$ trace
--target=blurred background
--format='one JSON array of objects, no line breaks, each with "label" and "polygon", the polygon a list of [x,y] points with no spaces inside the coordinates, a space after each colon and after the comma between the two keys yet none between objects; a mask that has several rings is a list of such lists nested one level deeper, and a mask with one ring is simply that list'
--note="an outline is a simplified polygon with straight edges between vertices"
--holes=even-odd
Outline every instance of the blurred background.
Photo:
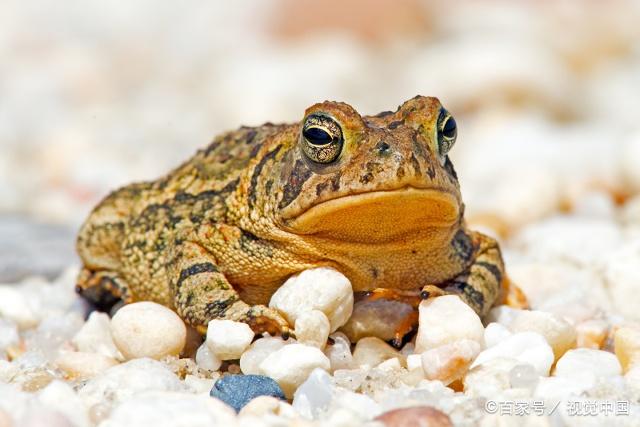
[{"label": "blurred background", "polygon": [[[0,281],[14,281],[32,273],[52,276],[76,261],[73,245],[75,231],[95,203],[112,189],[132,181],[157,178],[207,144],[215,134],[244,125],[300,120],[307,106],[326,99],[348,102],[364,115],[392,109],[417,94],[438,96],[459,122],[459,138],[452,154],[460,179],[470,221],[505,238],[522,226],[560,212],[567,212],[589,199],[588,206],[622,206],[640,189],[640,1],[514,1],[339,0],[201,1],[163,2],[140,0],[133,2],[22,0],[0,1]],[[639,198],[627,212],[640,215]]]}]

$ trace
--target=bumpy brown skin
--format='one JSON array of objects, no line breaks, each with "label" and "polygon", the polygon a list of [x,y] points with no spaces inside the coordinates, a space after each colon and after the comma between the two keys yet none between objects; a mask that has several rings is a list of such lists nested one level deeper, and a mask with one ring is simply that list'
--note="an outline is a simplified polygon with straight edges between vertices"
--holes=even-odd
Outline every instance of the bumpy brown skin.
[{"label": "bumpy brown skin", "polygon": [[292,274],[314,267],[332,266],[350,278],[355,291],[371,291],[392,298],[409,290],[426,297],[447,293],[458,294],[482,316],[496,302],[503,284],[504,268],[498,244],[491,238],[465,228],[458,181],[451,162],[438,146],[438,121],[442,108],[438,99],[418,96],[399,107],[397,111],[362,117],[348,104],[324,101],[309,108],[304,115],[319,114],[332,118],[341,128],[344,142],[338,158],[330,163],[314,163],[300,147],[307,142],[301,135],[302,123],[244,128],[218,136],[210,145],[168,175],[156,181],[129,185],[110,194],[95,208],[78,235],[77,248],[85,266],[78,280],[78,291],[95,302],[107,305],[117,298],[129,302],[149,299],[173,308],[192,326],[205,327],[209,320],[218,318],[245,321],[257,332],[288,333],[289,324],[275,311],[265,306],[276,289]]}]

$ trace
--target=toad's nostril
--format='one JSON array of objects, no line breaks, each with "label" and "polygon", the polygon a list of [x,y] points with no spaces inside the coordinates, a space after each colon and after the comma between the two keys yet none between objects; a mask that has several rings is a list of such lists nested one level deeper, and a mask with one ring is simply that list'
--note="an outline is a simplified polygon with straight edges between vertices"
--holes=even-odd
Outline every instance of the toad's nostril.
[{"label": "toad's nostril", "polygon": [[383,141],[380,141],[376,146],[377,151],[378,149],[379,154],[388,154],[390,151],[390,145],[387,143]]}]

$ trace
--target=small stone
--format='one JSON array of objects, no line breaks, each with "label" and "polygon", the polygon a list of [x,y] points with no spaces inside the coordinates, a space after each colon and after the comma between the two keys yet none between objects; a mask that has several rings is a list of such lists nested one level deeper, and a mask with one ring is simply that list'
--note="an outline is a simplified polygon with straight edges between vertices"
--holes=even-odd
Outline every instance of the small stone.
[{"label": "small stone", "polygon": [[413,312],[414,308],[407,304],[399,301],[392,301],[384,299],[369,301],[365,300],[357,301],[354,305],[352,314],[345,325],[340,328],[340,331],[346,334],[350,341],[355,342],[365,337],[376,337],[386,341],[390,340],[395,338],[395,334],[402,322]]},{"label": "small stone", "polygon": [[589,388],[593,387],[599,378],[608,378],[622,374],[622,369],[620,363],[614,354],[604,351],[591,349],[581,348],[567,351],[557,362],[554,372],[554,376],[572,379],[577,381]]},{"label": "small stone", "polygon": [[38,392],[38,400],[40,404],[65,416],[73,426],[87,426],[89,423],[89,417],[82,400],[76,393],[72,386],[68,383],[58,380],[54,380],[44,388]]},{"label": "small stone", "polygon": [[386,360],[377,365],[376,368],[380,370],[392,371],[399,370],[403,367],[402,366],[398,357],[394,357]]},{"label": "small stone", "polygon": [[241,371],[245,374],[252,374],[259,375],[263,374],[259,367],[264,359],[284,346],[289,344],[289,340],[285,342],[281,337],[264,337],[257,340],[251,344],[248,350],[244,352],[240,358],[240,365]]},{"label": "small stone", "polygon": [[281,418],[292,419],[297,418],[300,416],[291,405],[282,399],[269,396],[257,396],[250,401],[239,411],[239,416],[243,418],[252,417],[256,417],[260,419],[270,415]]},{"label": "small stone", "polygon": [[81,328],[72,339],[72,342],[80,352],[97,353],[119,360],[123,359],[114,342],[111,333],[111,320],[107,314],[102,312],[94,311],[89,316],[87,320]]},{"label": "small stone", "polygon": [[385,342],[378,338],[374,337],[366,337],[357,342],[356,346],[353,353],[353,364],[362,368],[370,368],[378,365],[386,360],[394,358],[399,358],[404,359],[400,352],[395,349]]},{"label": "small stone", "polygon": [[255,335],[251,328],[246,323],[227,320],[211,320],[208,324],[206,343],[212,353],[218,358],[222,360],[229,360],[238,359],[249,346]]},{"label": "small stone", "polygon": [[320,368],[326,371],[330,370],[330,364],[329,360],[318,348],[299,344],[291,344],[283,347],[271,354],[260,363],[259,369],[266,375],[274,379],[282,388],[287,398],[291,398],[296,390],[308,377],[311,372],[316,368]]},{"label": "small stone", "polygon": [[101,403],[92,405],[89,409],[89,419],[93,425],[97,425],[108,418],[111,410],[111,406]]},{"label": "small stone", "polygon": [[382,422],[386,427],[453,427],[453,424],[449,416],[441,411],[429,406],[419,406],[415,407],[410,407],[391,410],[375,417],[374,420]]},{"label": "small stone", "polygon": [[111,329],[114,342],[127,360],[138,358],[147,357],[158,359],[171,355],[176,356],[182,351],[186,340],[186,327],[181,318],[174,312],[168,308],[156,303],[146,301],[125,305],[113,317],[111,323]]},{"label": "small stone", "polygon": [[322,267],[304,271],[291,277],[273,294],[269,306],[281,312],[288,322],[293,325],[301,314],[315,309],[323,312],[329,320],[331,327],[330,331],[333,332],[346,323],[353,311],[353,292],[350,281],[342,274],[332,268]]},{"label": "small stone", "polygon": [[479,343],[475,341],[467,339],[461,339],[423,352],[421,356],[422,366],[426,378],[430,380],[440,380],[447,385],[458,379],[460,379],[465,375],[474,359],[481,352],[481,347]]},{"label": "small stone", "polygon": [[566,351],[575,346],[576,340],[576,333],[575,329],[570,323],[550,313],[541,311],[517,310],[516,315],[511,324],[507,326],[512,332],[536,332],[543,336],[554,351],[555,360],[559,359]]},{"label": "small stone", "polygon": [[484,326],[476,313],[456,295],[446,295],[422,301],[419,306],[419,326],[417,334],[415,352],[420,353],[435,347],[462,339],[469,339],[475,341],[484,347]]},{"label": "small stone", "polygon": [[576,347],[581,348],[601,349],[604,345],[609,333],[609,326],[607,322],[600,319],[591,319],[580,322],[576,326]]},{"label": "small stone", "polygon": [[219,377],[219,374],[214,375],[214,378],[205,378],[194,375],[188,374],[185,377],[184,382],[187,387],[195,393],[209,393],[212,388]]},{"label": "small stone", "polygon": [[472,364],[472,368],[495,358],[511,358],[523,363],[529,363],[534,366],[539,375],[545,376],[549,374],[550,368],[554,360],[554,356],[553,351],[542,335],[534,332],[519,332],[508,337],[501,342],[481,352]]},{"label": "small stone", "polygon": [[0,317],[8,319],[12,321],[22,330],[28,329],[37,325],[40,319],[29,303],[24,294],[14,287],[2,285],[4,286],[0,286]]},{"label": "small stone", "polygon": [[624,372],[625,372],[636,367],[640,367],[640,328],[628,327],[623,326],[617,329],[614,336],[614,345],[615,353],[619,360]]},{"label": "small stone", "polygon": [[609,294],[616,310],[628,319],[640,320],[640,298],[638,298],[638,283],[640,283],[640,270],[638,267],[640,264],[640,239],[630,239],[630,241],[611,253],[605,260],[605,266],[604,275]]},{"label": "small stone", "polygon": [[[478,397],[493,398],[511,387],[511,372],[514,367],[523,364],[517,360],[512,358],[497,357],[488,360],[482,364],[473,366],[463,379],[464,389],[465,394],[471,397]],[[548,353],[552,356],[550,348]]]},{"label": "small stone", "polygon": [[85,383],[83,387],[79,389],[78,394],[89,406],[99,403],[118,403],[128,400],[133,396],[146,392],[185,391],[186,387],[178,377],[162,363],[149,358],[139,358],[121,364],[108,369]]},{"label": "small stone", "polygon": [[196,353],[195,359],[196,363],[200,368],[211,371],[216,371],[221,367],[222,362],[210,349],[206,342],[201,344]]},{"label": "small stone", "polygon": [[516,388],[526,388],[532,390],[535,388],[539,381],[540,377],[535,369],[532,365],[528,364],[518,364],[511,369],[509,373],[509,378],[511,387]]},{"label": "small stone", "polygon": [[284,394],[278,383],[271,378],[260,375],[226,375],[219,379],[211,390],[210,395],[221,400],[238,412],[248,403],[257,396],[269,396],[280,399],[285,400]]},{"label": "small stone", "polygon": [[341,369],[351,369],[353,366],[353,359],[350,342],[346,335],[340,332],[336,332],[330,336],[333,341],[333,343],[325,347],[324,353],[329,358],[332,372]]},{"label": "small stone", "polygon": [[71,378],[82,379],[89,379],[106,370],[118,364],[116,360],[110,357],[95,353],[79,352],[65,351],[60,354],[54,363]]},{"label": "small stone", "polygon": [[101,423],[99,427],[138,427],[142,426],[165,427],[213,427],[217,426],[232,427],[237,426],[235,411],[224,403],[217,399],[213,399],[207,396],[170,392],[149,392],[151,393],[136,394],[113,409],[108,419]]},{"label": "small stone", "polygon": [[303,344],[314,346],[323,349],[325,348],[329,334],[330,328],[330,324],[329,320],[325,314],[318,310],[312,310],[310,311],[299,315],[295,322],[295,332],[297,341]]},{"label": "small stone", "polygon": [[326,411],[329,407],[333,398],[333,392],[334,386],[331,378],[323,369],[314,369],[307,379],[295,392],[293,398],[293,408],[304,417],[308,419],[314,419],[318,418],[320,414]]},{"label": "small stone", "polygon": [[484,336],[486,347],[491,347],[497,344],[513,334],[508,328],[501,324],[496,322],[490,322],[485,329]]},{"label": "small stone", "polygon": [[419,369],[422,373],[423,372],[422,365],[422,355],[418,354],[411,354],[407,356],[406,355],[406,359],[407,369],[410,371]]}]

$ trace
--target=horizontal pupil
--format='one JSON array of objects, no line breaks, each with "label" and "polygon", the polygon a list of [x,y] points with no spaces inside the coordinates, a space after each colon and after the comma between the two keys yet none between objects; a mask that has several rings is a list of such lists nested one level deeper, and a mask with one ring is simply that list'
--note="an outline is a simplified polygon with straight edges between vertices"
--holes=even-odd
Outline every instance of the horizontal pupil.
[{"label": "horizontal pupil", "polygon": [[311,128],[305,129],[303,133],[305,138],[310,142],[316,145],[322,145],[330,143],[332,140],[331,135],[323,129],[313,127]]}]

